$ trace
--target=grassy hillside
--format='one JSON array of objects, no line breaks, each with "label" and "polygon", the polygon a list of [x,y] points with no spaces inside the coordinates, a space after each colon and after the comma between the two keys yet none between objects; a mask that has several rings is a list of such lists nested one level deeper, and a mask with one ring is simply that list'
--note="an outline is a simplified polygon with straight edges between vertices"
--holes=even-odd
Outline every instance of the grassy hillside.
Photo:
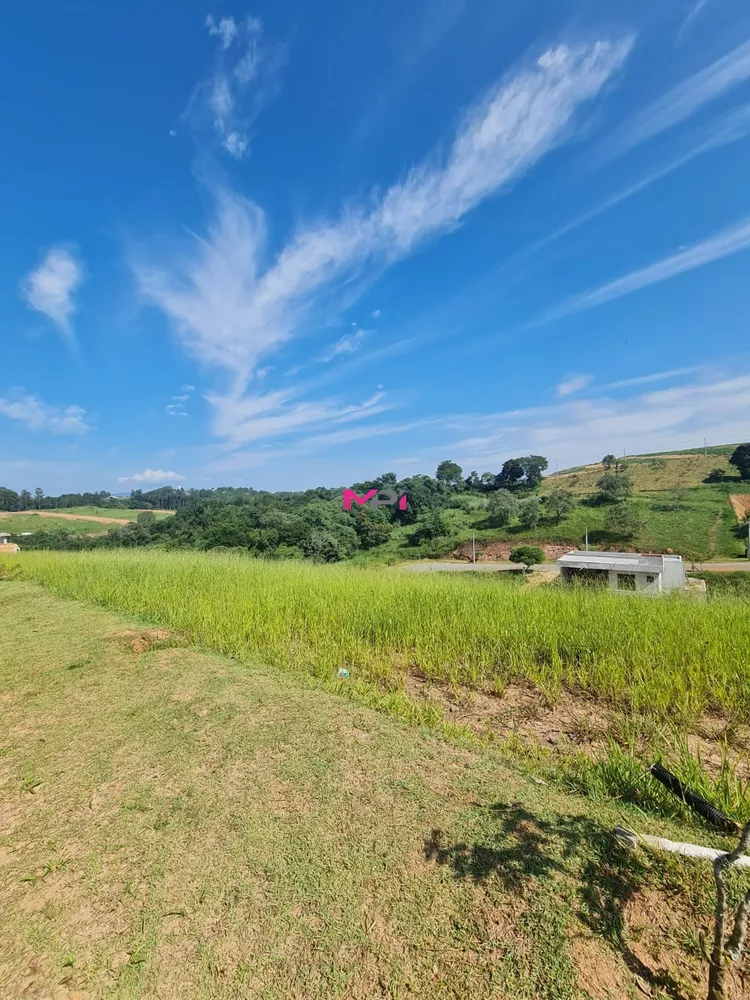
[{"label": "grassy hillside", "polygon": [[[81,516],[96,517],[107,517],[121,519],[135,520],[138,515],[138,511],[131,508],[102,507],[90,506],[78,506],[80,507],[60,508],[59,512]],[[157,516],[168,516],[174,512],[171,511],[152,511]]]},{"label": "grassy hillside", "polygon": [[[627,471],[633,486],[632,505],[644,526],[638,536],[625,541],[604,529],[607,507],[594,502],[597,482],[606,470],[599,464],[550,476],[544,479],[541,489],[542,497],[555,488],[571,492],[575,502],[572,512],[559,523],[548,517],[535,529],[523,529],[516,523],[504,528],[492,527],[487,517],[485,498],[472,496],[470,510],[455,508],[445,512],[453,531],[450,539],[440,540],[428,548],[411,546],[410,539],[415,527],[397,528],[388,543],[358,557],[359,562],[384,562],[429,556],[444,557],[475,537],[479,552],[495,543],[532,543],[582,547],[587,526],[591,545],[607,548],[628,548],[646,551],[663,551],[668,548],[689,558],[701,561],[741,558],[746,552],[746,528],[740,529],[728,498],[732,493],[750,493],[750,483],[742,482],[727,461],[733,446],[719,446],[705,455],[689,452],[655,456],[627,457]],[[725,474],[724,482],[708,484],[703,481],[714,468],[721,468]]]},{"label": "grassy hillside", "polygon": [[[0,692],[9,723],[3,734],[0,782],[0,909],[3,913],[0,994],[40,997],[172,998],[176,1000],[232,1000],[252,996],[273,1000],[360,1000],[428,997],[437,1000],[630,1000],[644,992],[693,1000],[705,995],[705,973],[697,938],[711,920],[712,882],[709,866],[620,848],[611,833],[623,821],[645,832],[729,846],[718,834],[650,819],[641,810],[587,801],[533,781],[485,748],[460,748],[319,689],[315,683],[254,661],[242,663],[190,646],[181,634],[55,596],[29,583],[0,582],[0,610],[4,624]],[[731,1000],[742,998],[750,971],[747,959],[729,970]]]},{"label": "grassy hillside", "polygon": [[0,517],[0,531],[7,532],[15,535],[25,532],[48,531],[62,531],[87,534],[92,533],[105,532],[113,525],[84,519],[78,520],[56,517],[41,517],[37,512],[31,513],[10,514],[6,516]]}]

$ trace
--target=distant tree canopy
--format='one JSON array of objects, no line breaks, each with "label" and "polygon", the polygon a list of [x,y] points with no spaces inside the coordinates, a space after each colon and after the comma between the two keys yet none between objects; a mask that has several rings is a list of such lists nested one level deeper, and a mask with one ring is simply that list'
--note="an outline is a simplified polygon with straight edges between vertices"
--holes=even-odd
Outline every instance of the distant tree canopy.
[{"label": "distant tree canopy", "polygon": [[522,488],[533,489],[540,485],[543,473],[548,467],[548,460],[542,456],[532,455],[509,459],[504,464],[500,473],[496,478],[495,488],[512,490]]},{"label": "distant tree canopy", "polygon": [[602,460],[602,464],[606,470],[610,470],[617,465],[617,459],[615,455],[610,453],[604,456]]},{"label": "distant tree canopy", "polygon": [[627,499],[631,495],[632,489],[631,480],[627,474],[609,472],[599,479],[597,483],[597,497],[600,502],[609,503],[613,503]]},{"label": "distant tree canopy", "polygon": [[750,443],[737,445],[729,459],[729,463],[738,470],[741,480],[750,479]]},{"label": "distant tree canopy", "polygon": [[460,490],[464,487],[463,474],[463,470],[457,463],[447,460],[439,464],[436,471],[436,480],[454,489]]},{"label": "distant tree canopy", "polygon": [[[262,558],[304,557],[325,562],[348,558],[357,552],[386,544],[395,525],[415,525],[412,540],[417,546],[449,539],[453,530],[446,512],[450,507],[466,509],[483,506],[483,496],[489,493],[489,517],[499,526],[518,516],[525,527],[538,525],[542,502],[534,493],[548,464],[544,457],[532,455],[506,460],[500,472],[471,472],[466,478],[459,464],[450,460],[441,461],[434,477],[417,474],[401,479],[392,471],[352,486],[360,497],[372,490],[393,490],[408,497],[405,511],[394,505],[375,509],[354,504],[351,511],[343,511],[342,488],[317,487],[306,491],[273,493],[246,487],[199,489],[166,486],[151,490],[133,489],[128,497],[117,497],[103,491],[47,496],[40,487],[32,493],[0,487],[0,511],[80,507],[121,508],[145,511],[132,523],[95,536],[65,531],[39,530],[23,539],[24,548],[86,549],[104,547],[141,547],[243,550]],[[171,517],[155,517],[150,511],[174,511]]]},{"label": "distant tree canopy", "polygon": [[704,483],[720,483],[724,481],[725,477],[725,470],[720,467],[714,467],[704,479]]},{"label": "distant tree canopy", "polygon": [[550,491],[545,498],[545,502],[547,509],[558,524],[559,522],[572,511],[575,502],[572,494],[567,490],[558,487]]},{"label": "distant tree canopy", "polygon": [[518,503],[514,495],[507,489],[500,489],[490,494],[488,504],[488,519],[491,525],[497,527],[502,527],[508,525],[512,519],[516,516]]},{"label": "distant tree canopy", "polygon": [[618,537],[629,539],[639,534],[644,525],[638,514],[627,501],[621,501],[613,504],[607,511],[604,522],[605,529]]}]

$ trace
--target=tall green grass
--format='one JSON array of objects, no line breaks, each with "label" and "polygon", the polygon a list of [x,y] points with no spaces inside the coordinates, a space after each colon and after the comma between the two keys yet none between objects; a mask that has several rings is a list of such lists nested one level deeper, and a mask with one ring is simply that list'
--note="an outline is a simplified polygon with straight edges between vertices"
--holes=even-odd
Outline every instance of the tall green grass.
[{"label": "tall green grass", "polygon": [[183,630],[204,644],[228,654],[328,676],[344,665],[355,677],[399,688],[407,671],[454,684],[491,686],[499,690],[509,681],[529,680],[553,698],[562,686],[582,690],[661,719],[684,722],[714,709],[741,721],[750,720],[750,618],[747,601],[719,597],[704,605],[681,596],[651,599],[543,586],[532,590],[465,579],[460,575],[406,574],[400,570],[267,562],[224,555],[119,550],[87,553],[29,552],[5,558],[5,564],[26,578],[41,581],[63,596],[93,601]]}]

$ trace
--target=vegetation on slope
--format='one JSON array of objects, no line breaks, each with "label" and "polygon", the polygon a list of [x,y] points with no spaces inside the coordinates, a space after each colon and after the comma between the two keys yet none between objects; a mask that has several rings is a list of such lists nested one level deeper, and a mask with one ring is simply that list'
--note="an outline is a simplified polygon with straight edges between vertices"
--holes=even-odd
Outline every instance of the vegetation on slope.
[{"label": "vegetation on slope", "polygon": [[[692,561],[741,557],[746,549],[746,527],[740,526],[727,498],[743,488],[742,446],[712,453],[637,457],[621,461],[610,455],[595,467],[542,478],[548,462],[539,455],[507,460],[499,473],[464,474],[456,462],[441,462],[434,477],[419,475],[400,480],[392,472],[354,486],[360,497],[374,490],[391,490],[407,497],[407,508],[356,506],[349,512],[342,509],[342,490],[321,488],[297,493],[271,493],[249,489],[184,490],[167,487],[144,494],[134,491],[129,503],[177,508],[176,517],[167,520],[154,513],[137,514],[137,523],[90,538],[68,530],[45,530],[24,541],[25,548],[66,549],[151,546],[161,548],[238,549],[271,559],[305,558],[324,563],[355,558],[362,562],[384,562],[415,558],[443,557],[475,538],[481,553],[494,543],[506,544],[506,551],[522,543],[580,547],[587,531],[592,546],[680,552]],[[98,510],[104,515],[135,515],[134,511],[114,506],[116,499],[103,497],[99,507],[69,507],[71,511]],[[15,510],[21,498],[0,489],[0,507]],[[71,498],[45,498],[39,490],[38,504]]]}]

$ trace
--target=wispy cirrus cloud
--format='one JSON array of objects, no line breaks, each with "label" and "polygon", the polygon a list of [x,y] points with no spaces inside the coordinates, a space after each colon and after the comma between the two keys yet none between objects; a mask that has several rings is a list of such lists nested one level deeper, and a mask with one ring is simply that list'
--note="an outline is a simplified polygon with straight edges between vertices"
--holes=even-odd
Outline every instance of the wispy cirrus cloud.
[{"label": "wispy cirrus cloud", "polygon": [[[632,46],[632,37],[577,46],[560,45],[543,53],[533,64],[514,71],[496,84],[464,115],[447,152],[434,154],[381,194],[375,192],[365,204],[347,206],[335,220],[300,227],[272,262],[267,265],[267,222],[261,207],[225,188],[214,189],[215,213],[204,238],[196,238],[179,259],[155,264],[139,260],[134,268],[142,296],[168,316],[185,346],[203,363],[225,369],[235,380],[227,398],[210,397],[217,410],[216,430],[232,437],[228,414],[235,414],[242,425],[244,409],[259,405],[243,396],[260,358],[315,324],[325,305],[366,272],[375,272],[410,254],[418,245],[456,227],[483,200],[508,188],[549,152],[569,138],[575,114],[583,104],[594,99],[623,64]],[[299,417],[306,407],[297,403]]]},{"label": "wispy cirrus cloud", "polygon": [[199,83],[190,100],[186,114],[187,119],[200,131],[208,127],[228,154],[236,159],[242,159],[248,151],[252,124],[264,106],[275,94],[278,88],[279,74],[285,59],[284,47],[265,42],[262,21],[254,16],[238,20],[230,16],[217,20],[210,13],[206,20],[207,33],[217,39],[214,67],[210,75]]},{"label": "wispy cirrus cloud", "polygon": [[74,247],[58,246],[48,250],[39,266],[28,274],[21,283],[21,295],[29,307],[47,316],[57,327],[68,341],[72,342],[74,337],[70,319],[77,308],[73,296],[85,278],[85,270]]},{"label": "wispy cirrus cloud", "polygon": [[129,476],[119,476],[117,481],[121,483],[125,483],[129,482],[155,484],[166,483],[178,481],[184,481],[186,477],[173,471],[166,471],[161,469],[155,470],[147,468],[143,472],[135,473]]},{"label": "wispy cirrus cloud", "polygon": [[697,366],[690,366],[681,368],[624,379],[607,383],[600,386],[600,390],[609,390],[627,388],[660,381],[664,381],[689,374],[693,374],[700,370]]},{"label": "wispy cirrus cloud", "polygon": [[91,429],[86,412],[82,407],[75,405],[61,407],[47,404],[34,395],[18,395],[11,398],[0,397],[0,415],[19,422],[29,429],[35,431],[48,431],[57,435],[82,435]]},{"label": "wispy cirrus cloud", "polygon": [[593,376],[588,374],[578,374],[569,376],[560,381],[556,388],[556,393],[558,397],[565,397],[576,393],[586,388],[593,380]]},{"label": "wispy cirrus cloud", "polygon": [[634,271],[597,288],[571,297],[549,310],[529,325],[532,327],[559,319],[606,303],[740,252],[750,247],[750,216],[745,218],[703,241],[668,256],[652,264]]},{"label": "wispy cirrus cloud", "polygon": [[622,127],[602,143],[596,155],[602,163],[618,156],[668,130],[695,114],[698,110],[745,81],[750,77],[750,41],[745,41],[723,57],[686,79],[624,123]]},{"label": "wispy cirrus cloud", "polygon": [[355,328],[352,332],[341,337],[321,360],[324,362],[330,362],[335,358],[351,354],[357,351],[362,345],[364,338],[368,335],[368,331],[358,327],[354,324]]},{"label": "wispy cirrus cloud", "polygon": [[648,392],[621,400],[599,397],[495,414],[472,414],[461,421],[470,435],[440,445],[440,454],[449,453],[464,467],[499,469],[506,457],[529,452],[543,454],[561,467],[591,461],[593,456],[609,453],[638,454],[703,446],[704,437],[715,444],[745,440],[750,422],[750,373],[732,377],[684,383],[671,388]]},{"label": "wispy cirrus cloud", "polygon": [[698,157],[711,151],[742,140],[750,136],[750,104],[746,103],[725,113],[696,131],[691,138],[690,147],[634,183],[623,188],[574,219],[542,237],[516,255],[513,259],[522,259],[548,246],[666,177]]},{"label": "wispy cirrus cloud", "polygon": [[384,392],[377,392],[360,404],[343,405],[334,399],[310,402],[295,401],[293,391],[277,391],[263,394],[239,396],[221,396],[209,394],[205,397],[214,407],[213,431],[219,437],[224,437],[236,444],[272,437],[277,437],[327,424],[334,424],[367,418],[391,408],[384,400]]},{"label": "wispy cirrus cloud", "polygon": [[690,31],[695,23],[708,5],[711,0],[692,0],[679,29],[677,37],[677,44],[679,45]]}]

